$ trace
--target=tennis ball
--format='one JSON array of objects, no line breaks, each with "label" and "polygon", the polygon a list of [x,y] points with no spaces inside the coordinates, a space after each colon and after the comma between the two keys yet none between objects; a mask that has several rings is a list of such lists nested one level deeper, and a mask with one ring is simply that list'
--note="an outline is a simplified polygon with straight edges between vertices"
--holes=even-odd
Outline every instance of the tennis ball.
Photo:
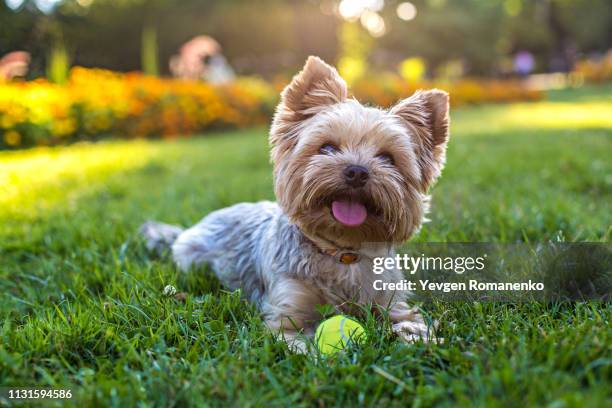
[{"label": "tennis ball", "polygon": [[322,322],[318,327],[315,334],[315,340],[320,353],[329,355],[333,354],[345,348],[351,343],[360,343],[366,339],[365,331],[363,327],[360,323],[345,316],[340,315],[336,315]]}]

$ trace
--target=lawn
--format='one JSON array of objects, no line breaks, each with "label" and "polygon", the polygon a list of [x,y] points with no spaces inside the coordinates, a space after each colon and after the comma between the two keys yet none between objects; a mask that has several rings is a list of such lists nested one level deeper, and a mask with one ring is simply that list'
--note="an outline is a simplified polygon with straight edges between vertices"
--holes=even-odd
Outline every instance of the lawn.
[{"label": "lawn", "polygon": [[[73,389],[75,405],[124,406],[261,405],[323,406],[370,405],[529,406],[603,406],[611,403],[612,361],[611,306],[607,303],[548,304],[436,303],[423,305],[428,314],[441,321],[440,334],[447,341],[441,345],[404,345],[390,335],[386,326],[367,321],[368,343],[329,360],[293,354],[265,330],[256,310],[236,294],[225,291],[206,269],[184,276],[167,260],[148,255],[135,231],[148,218],[189,225],[211,211],[238,202],[273,198],[265,129],[252,129],[177,141],[119,141],[0,153],[0,386],[48,386]],[[612,218],[612,102],[609,87],[556,92],[545,102],[465,108],[453,112],[447,168],[433,192],[431,220],[414,240],[422,242],[610,241]],[[169,283],[188,295],[184,302],[163,296],[162,289]]]}]

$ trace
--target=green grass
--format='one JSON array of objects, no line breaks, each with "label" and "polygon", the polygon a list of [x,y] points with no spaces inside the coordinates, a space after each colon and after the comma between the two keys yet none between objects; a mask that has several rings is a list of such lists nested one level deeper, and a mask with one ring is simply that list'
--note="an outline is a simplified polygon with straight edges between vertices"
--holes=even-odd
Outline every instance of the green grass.
[{"label": "green grass", "polygon": [[[182,276],[167,259],[157,259],[148,255],[134,231],[148,218],[189,225],[211,211],[237,202],[273,198],[265,129],[256,129],[175,142],[108,142],[0,154],[0,385],[72,387],[77,405],[118,406],[221,406],[295,405],[344,406],[357,403],[368,405],[527,406],[602,406],[609,404],[612,375],[611,307],[606,303],[553,304],[437,303],[423,305],[428,313],[441,321],[440,335],[447,340],[443,345],[404,345],[391,336],[386,326],[367,320],[368,344],[328,360],[293,354],[265,330],[257,311],[237,294],[225,291],[207,270]],[[431,221],[414,241],[540,242],[545,241],[610,241],[612,189],[612,100],[593,89],[587,91],[555,93],[550,102],[469,108],[454,111],[447,167],[433,194]],[[161,295],[167,283],[188,294],[185,303]]]}]

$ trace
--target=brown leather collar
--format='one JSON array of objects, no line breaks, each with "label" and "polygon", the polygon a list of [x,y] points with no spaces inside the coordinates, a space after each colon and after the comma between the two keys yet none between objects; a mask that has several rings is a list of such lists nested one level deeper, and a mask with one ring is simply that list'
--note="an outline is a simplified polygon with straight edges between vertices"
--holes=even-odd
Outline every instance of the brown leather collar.
[{"label": "brown leather collar", "polygon": [[314,239],[304,234],[308,241],[309,241],[322,253],[329,256],[333,257],[337,262],[342,264],[347,265],[358,263],[361,259],[361,254],[355,250],[351,248],[342,248],[331,242],[322,238]]}]

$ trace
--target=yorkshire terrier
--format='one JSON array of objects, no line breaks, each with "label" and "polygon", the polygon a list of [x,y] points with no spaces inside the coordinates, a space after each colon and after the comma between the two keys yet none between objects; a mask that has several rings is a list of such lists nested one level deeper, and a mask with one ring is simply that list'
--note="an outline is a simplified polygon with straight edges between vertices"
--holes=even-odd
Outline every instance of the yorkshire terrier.
[{"label": "yorkshire terrier", "polygon": [[317,57],[309,57],[303,69],[283,91],[273,121],[269,138],[277,202],[242,203],[213,212],[189,229],[153,222],[145,223],[141,229],[150,249],[171,247],[173,259],[182,271],[207,263],[226,287],[239,290],[259,308],[268,327],[282,335],[293,350],[307,351],[306,338],[312,335],[321,317],[317,305],[330,304],[343,313],[355,312],[354,305],[370,305],[388,312],[394,332],[407,341],[432,339],[429,328],[418,311],[407,304],[408,292],[374,290],[372,281],[399,282],[404,278],[399,270],[388,270],[379,275],[373,273],[373,258],[395,256],[394,247],[406,240],[420,228],[428,207],[428,190],[439,176],[444,165],[449,125],[449,96],[441,90],[419,91],[387,110],[364,106],[347,95],[347,86],[336,70]]}]

